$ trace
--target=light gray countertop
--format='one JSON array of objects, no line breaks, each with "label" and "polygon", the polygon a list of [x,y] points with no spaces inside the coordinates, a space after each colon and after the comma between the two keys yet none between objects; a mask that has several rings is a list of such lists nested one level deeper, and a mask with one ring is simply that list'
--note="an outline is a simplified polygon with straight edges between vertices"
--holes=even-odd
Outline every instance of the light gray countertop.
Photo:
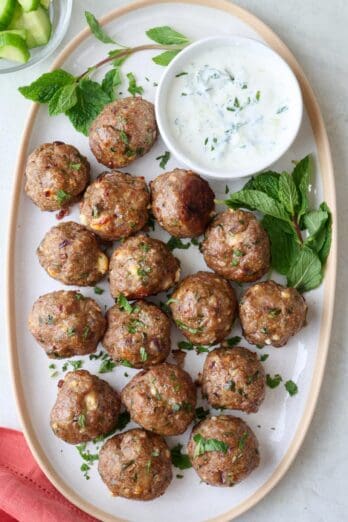
[{"label": "light gray countertop", "polygon": [[[348,2],[344,0],[292,0],[286,3],[275,0],[240,0],[235,2],[258,16],[280,36],[293,52],[302,66],[317,95],[327,128],[332,149],[337,189],[339,250],[338,261],[338,280],[333,331],[324,381],[314,418],[302,448],[286,476],[270,494],[253,509],[237,520],[243,521],[292,522],[297,519],[303,522],[340,522],[348,519],[348,435],[348,412],[345,392],[348,379],[348,356],[346,344],[348,335],[346,283],[348,275],[347,263],[348,255],[348,233],[343,231],[348,222],[348,90],[347,84],[348,66]],[[5,247],[10,198],[14,167],[20,138],[30,103],[17,93],[18,86],[27,84],[50,67],[51,59],[20,73],[0,77],[0,156],[1,160],[0,191],[0,273],[4,274]],[[1,356],[0,361],[0,425],[20,429],[13,397],[8,367],[4,318],[4,300],[0,299]],[[68,42],[84,25],[83,11],[87,8],[99,16],[117,6],[128,2],[113,0],[75,0],[71,25],[63,44]],[[0,282],[0,295],[3,296],[3,276]]]}]

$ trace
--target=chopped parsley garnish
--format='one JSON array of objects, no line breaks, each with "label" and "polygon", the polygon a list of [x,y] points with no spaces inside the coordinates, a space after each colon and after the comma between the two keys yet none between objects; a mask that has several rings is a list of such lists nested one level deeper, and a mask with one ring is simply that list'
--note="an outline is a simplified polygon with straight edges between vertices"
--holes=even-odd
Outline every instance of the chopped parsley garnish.
[{"label": "chopped parsley garnish", "polygon": [[150,458],[146,463],[146,469],[148,473],[150,473],[152,465],[152,461]]},{"label": "chopped parsley garnish", "polygon": [[100,295],[104,293],[104,289],[101,288],[97,286],[95,286],[94,289],[94,293],[98,295]]},{"label": "chopped parsley garnish", "polygon": [[83,300],[84,298],[84,297],[81,293],[77,292],[75,295],[76,300]]},{"label": "chopped parsley garnish", "polygon": [[79,171],[81,167],[81,163],[70,163],[70,167],[72,170]]},{"label": "chopped parsley garnish", "polygon": [[74,336],[76,332],[75,328],[71,327],[69,327],[66,331],[67,336],[70,337]]},{"label": "chopped parsley garnish", "polygon": [[297,394],[298,392],[298,386],[291,380],[287,380],[289,381],[286,381],[285,385],[284,385],[290,396],[293,396]]},{"label": "chopped parsley garnish", "polygon": [[202,327],[194,328],[190,327],[181,321],[179,320],[175,320],[175,322],[179,328],[183,329],[183,330],[187,331],[192,334],[196,334],[202,332],[203,328]]},{"label": "chopped parsley garnish", "polygon": [[103,355],[107,355],[101,350],[98,354],[90,354],[89,357],[90,360],[95,360],[100,359]]},{"label": "chopped parsley garnish", "polygon": [[62,205],[71,199],[71,195],[66,192],[62,189],[59,189],[57,192],[56,196],[57,202],[58,200],[59,205]]},{"label": "chopped parsley garnish", "polygon": [[83,463],[80,468],[80,469],[83,473],[84,478],[89,481],[90,477],[88,473],[90,469],[90,467],[87,463]]},{"label": "chopped parsley garnish", "polygon": [[163,154],[157,157],[156,156],[156,160],[160,160],[159,166],[163,169],[165,169],[168,162],[170,158],[170,153],[169,151],[165,151]]},{"label": "chopped parsley garnish", "polygon": [[145,327],[145,323],[137,319],[133,318],[131,318],[127,326],[127,329],[129,333],[133,334],[139,331],[137,329]]},{"label": "chopped parsley garnish", "polygon": [[145,348],[143,347],[141,347],[140,350],[140,355],[141,361],[146,362],[148,358],[148,354]]},{"label": "chopped parsley garnish", "polygon": [[76,448],[78,451],[83,460],[84,460],[87,462],[93,462],[99,459],[99,455],[97,454],[91,454],[89,450],[86,450],[87,443],[83,443],[78,445],[77,444]]},{"label": "chopped parsley garnish", "polygon": [[131,368],[133,368],[133,366],[131,362],[126,359],[121,359],[120,361],[121,365]]},{"label": "chopped parsley garnish", "polygon": [[273,378],[268,374],[266,376],[266,385],[272,389],[276,388],[280,383],[282,380],[282,379],[281,375],[277,374],[275,374]]},{"label": "chopped parsley garnish", "polygon": [[86,418],[85,413],[84,415],[83,413],[78,416],[77,422],[80,428],[85,428],[86,426]]},{"label": "chopped parsley garnish", "polygon": [[244,432],[240,438],[238,442],[238,448],[241,450],[243,450],[245,446],[246,442],[247,439],[249,435],[248,432]]},{"label": "chopped parsley garnish", "polygon": [[233,347],[239,344],[241,340],[241,337],[239,336],[235,336],[233,337],[228,339],[224,342],[226,343],[228,347]]},{"label": "chopped parsley garnish", "polygon": [[143,87],[137,85],[136,80],[136,79],[133,73],[129,73],[128,72],[127,77],[129,83],[128,88],[128,92],[133,96],[137,95],[135,94],[139,94],[141,95],[144,91]]},{"label": "chopped parsley garnish", "polygon": [[116,300],[116,302],[119,308],[124,311],[128,313],[132,313],[133,311],[133,306],[132,306],[124,295],[125,294],[120,293]]},{"label": "chopped parsley garnish", "polygon": [[270,308],[268,312],[268,315],[271,317],[276,317],[281,313],[281,309],[277,308]]},{"label": "chopped parsley garnish", "polygon": [[121,130],[119,132],[120,138],[123,143],[127,145],[129,144],[129,140],[128,136],[125,131]]},{"label": "chopped parsley garnish", "polygon": [[209,349],[202,345],[194,345],[193,343],[186,341],[180,341],[178,344],[178,348],[182,350],[186,350],[188,351],[195,350],[197,354],[209,352]]},{"label": "chopped parsley garnish", "polygon": [[188,455],[183,453],[182,452],[183,445],[179,443],[170,450],[171,452],[171,456],[172,464],[176,467],[182,470],[187,469],[192,467],[190,460]]},{"label": "chopped parsley garnish", "polygon": [[193,436],[193,439],[196,444],[194,452],[194,457],[200,456],[207,452],[217,451],[227,453],[229,446],[225,442],[212,438],[206,439],[200,434],[198,433]]},{"label": "chopped parsley garnish", "polygon": [[178,249],[187,249],[190,247],[190,243],[185,243],[179,238],[172,236],[171,237],[167,242],[167,247],[172,251],[177,248]]},{"label": "chopped parsley garnish", "polygon": [[204,145],[207,145],[209,139],[207,136],[204,141]]},{"label": "chopped parsley garnish", "polygon": [[83,365],[84,361],[80,359],[81,360],[72,360],[68,362],[74,370],[76,370],[80,369]]},{"label": "chopped parsley garnish", "polygon": [[175,76],[176,78],[189,74],[187,72],[183,72],[176,74]]},{"label": "chopped parsley garnish", "polygon": [[200,240],[199,242],[198,238],[192,238],[191,240],[191,244],[195,245],[196,246],[200,246]]},{"label": "chopped parsley garnish", "polygon": [[209,409],[205,409],[201,406],[195,409],[195,413],[196,417],[198,420],[202,420],[206,418],[210,413]]},{"label": "chopped parsley garnish", "polygon": [[98,372],[99,373],[106,373],[114,371],[112,370],[116,367],[116,363],[110,358],[108,357],[103,360],[102,361],[99,367]]},{"label": "chopped parsley garnish", "polygon": [[84,325],[82,336],[84,340],[85,338],[85,341],[88,337],[90,332],[90,328],[87,324],[85,327]]},{"label": "chopped parsley garnish", "polygon": [[57,366],[53,363],[49,365],[49,369],[55,369],[56,367]]},{"label": "chopped parsley garnish", "polygon": [[269,354],[262,354],[260,358],[260,361],[263,362],[267,360],[269,356]]},{"label": "chopped parsley garnish", "polygon": [[257,101],[259,101],[261,96],[261,95],[260,91],[257,91],[255,97]]},{"label": "chopped parsley garnish", "polygon": [[253,383],[257,379],[259,375],[259,371],[257,371],[253,374],[248,376],[247,379],[247,384],[249,385]]},{"label": "chopped parsley garnish", "polygon": [[147,253],[150,249],[150,247],[148,243],[143,242],[139,244],[139,248],[144,252]]},{"label": "chopped parsley garnish", "polygon": [[234,107],[239,108],[240,108],[240,103],[238,98],[236,97],[235,96],[234,103]]}]

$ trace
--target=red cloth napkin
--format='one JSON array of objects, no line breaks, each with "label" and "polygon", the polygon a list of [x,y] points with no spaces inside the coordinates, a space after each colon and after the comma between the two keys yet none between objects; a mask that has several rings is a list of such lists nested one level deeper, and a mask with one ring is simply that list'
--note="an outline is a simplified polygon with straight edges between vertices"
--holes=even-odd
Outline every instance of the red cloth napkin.
[{"label": "red cloth napkin", "polygon": [[21,432],[0,427],[0,522],[98,522],[94,518],[80,510],[63,497],[54,487],[39,468],[30,451]]}]

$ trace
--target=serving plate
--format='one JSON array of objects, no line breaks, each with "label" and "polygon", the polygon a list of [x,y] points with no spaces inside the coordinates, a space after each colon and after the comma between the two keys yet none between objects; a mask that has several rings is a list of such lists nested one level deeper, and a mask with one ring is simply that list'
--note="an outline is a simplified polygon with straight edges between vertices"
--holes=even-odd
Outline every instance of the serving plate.
[{"label": "serving plate", "polygon": [[[60,283],[51,279],[39,265],[34,251],[46,231],[57,222],[54,213],[41,213],[23,193],[23,175],[27,154],[40,143],[56,140],[63,140],[76,146],[90,160],[94,176],[104,170],[93,158],[86,138],[74,130],[65,116],[49,118],[46,109],[34,105],[30,113],[19,150],[9,232],[7,275],[7,318],[11,369],[18,408],[25,436],[36,459],[44,472],[61,493],[77,506],[101,520],[110,521],[128,520],[150,522],[175,522],[183,518],[196,522],[207,520],[221,522],[231,520],[251,507],[275,486],[291,464],[304,438],[314,410],[322,379],[329,343],[334,301],[336,266],[336,233],[333,229],[333,241],[323,286],[305,295],[309,308],[308,325],[282,349],[264,348],[262,352],[270,355],[264,365],[268,374],[282,374],[284,380],[292,379],[298,384],[299,393],[291,398],[283,386],[267,391],[266,399],[258,414],[237,414],[248,421],[260,441],[261,465],[247,480],[233,488],[213,488],[201,483],[192,469],[183,471],[184,479],[175,478],[163,497],[147,503],[111,497],[99,477],[95,466],[90,471],[90,480],[85,480],[80,470],[81,459],[75,448],[56,439],[49,428],[49,412],[55,399],[57,379],[62,376],[62,361],[56,364],[60,376],[52,379],[48,367],[51,362],[29,334],[26,327],[27,315],[35,299],[44,293],[64,287]],[[334,180],[329,144],[320,111],[310,86],[294,57],[282,42],[269,28],[247,11],[222,0],[189,0],[182,2],[163,2],[159,0],[143,0],[115,10],[103,18],[107,31],[129,46],[146,41],[145,31],[154,26],[169,25],[194,40],[204,36],[219,34],[236,34],[259,39],[272,47],[290,64],[300,83],[304,100],[305,110],[300,133],[288,153],[274,166],[275,170],[291,169],[291,161],[312,153],[316,164],[311,196],[315,204],[325,199],[332,211],[334,224],[336,220]],[[54,63],[53,68],[62,67],[76,74],[102,57],[110,48],[94,40],[87,28],[69,44]],[[132,56],[125,64],[125,72],[134,72],[140,85],[144,86],[144,97],[153,102],[157,83],[164,69],[151,62],[151,51]],[[159,140],[149,154],[133,163],[127,170],[136,175],[144,175],[148,181],[163,172],[155,158],[164,153],[165,145]],[[188,250],[174,250],[182,262],[183,275],[207,268],[197,247],[192,245]],[[100,375],[119,391],[137,370],[118,367],[113,372]],[[202,368],[205,355],[189,351],[184,365],[194,378]],[[95,295],[92,288],[82,289],[83,294],[96,298],[101,304],[109,306],[113,303],[105,281],[98,285],[106,290],[103,295]],[[224,198],[225,182],[213,182],[212,186],[218,198]],[[167,438],[170,446],[188,441],[189,429],[183,436]],[[100,361],[91,361],[85,356],[84,368],[97,373]],[[153,235],[166,241],[169,236],[157,226]],[[230,191],[238,190],[244,181],[229,182]],[[66,219],[78,220],[78,210],[75,206]],[[173,328],[173,348],[181,337]],[[166,170],[180,165],[171,157]],[[237,323],[230,335],[240,335],[240,327]],[[163,295],[152,299],[157,303]],[[249,346],[243,339],[242,345]]]}]

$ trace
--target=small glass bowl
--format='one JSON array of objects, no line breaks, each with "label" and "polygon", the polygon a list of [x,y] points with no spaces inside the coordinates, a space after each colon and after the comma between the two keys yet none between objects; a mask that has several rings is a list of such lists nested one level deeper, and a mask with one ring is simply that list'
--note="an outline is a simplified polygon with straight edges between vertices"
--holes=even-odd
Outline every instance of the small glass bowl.
[{"label": "small glass bowl", "polygon": [[11,73],[28,68],[42,61],[54,52],[64,37],[68,28],[71,16],[73,0],[52,0],[49,9],[49,14],[52,25],[52,33],[49,42],[45,45],[36,48],[30,49],[31,56],[28,62],[24,63],[13,62],[3,59],[0,60],[0,74]]}]

